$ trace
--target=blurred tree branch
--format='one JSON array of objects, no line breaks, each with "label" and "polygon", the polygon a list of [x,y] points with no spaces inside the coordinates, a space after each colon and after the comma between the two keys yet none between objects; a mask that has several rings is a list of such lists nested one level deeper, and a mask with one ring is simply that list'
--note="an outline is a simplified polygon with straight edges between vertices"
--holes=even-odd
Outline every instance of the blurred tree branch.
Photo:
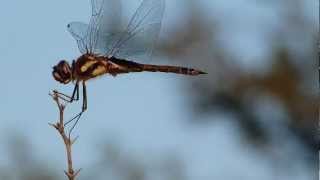
[{"label": "blurred tree branch", "polygon": [[57,93],[57,92],[54,91],[53,94],[50,94],[53,99],[56,103],[58,107],[59,111],[59,121],[54,124],[49,124],[53,127],[58,131],[62,138],[65,145],[67,157],[67,171],[65,171],[65,173],[69,180],[75,180],[81,169],[80,169],[76,171],[73,169],[72,152],[72,146],[76,140],[78,138],[72,139],[69,133],[69,136],[65,135],[67,134],[65,129],[64,116],[64,111],[66,106],[59,101],[59,97]]},{"label": "blurred tree branch", "polygon": [[[191,61],[192,65],[197,65],[204,66],[206,71],[209,72],[208,78],[204,79],[196,80],[191,83],[187,81],[192,88],[190,88],[194,102],[196,113],[200,114],[213,112],[219,108],[225,111],[237,114],[238,119],[246,138],[253,140],[254,144],[259,145],[268,144],[268,138],[264,131],[266,128],[262,127],[247,101],[248,92],[257,89],[260,93],[264,93],[277,100],[283,105],[289,118],[287,127],[312,150],[318,145],[317,141],[314,137],[316,124],[317,104],[319,97],[313,92],[314,69],[312,69],[315,62],[310,61],[316,58],[317,47],[310,45],[310,41],[315,40],[309,37],[303,36],[311,33],[314,27],[306,17],[303,10],[302,2],[297,0],[293,1],[274,2],[273,6],[286,9],[278,12],[281,20],[279,23],[279,29],[275,29],[269,34],[272,39],[269,44],[272,50],[270,55],[265,59],[268,69],[265,73],[258,73],[253,71],[249,71],[235,62],[240,61],[233,56],[227,53],[220,41],[216,41],[216,38],[223,25],[214,22],[222,22],[227,24],[227,21],[219,21],[218,19],[224,17],[216,17],[217,21],[209,20],[206,13],[202,11],[199,3],[194,0],[189,0],[186,4],[188,12],[184,19],[187,23],[176,27],[175,33],[170,34],[169,43],[163,42],[160,46],[160,51],[171,59],[186,61]],[[262,94],[250,94],[251,103]],[[298,50],[293,48],[295,44],[301,44]]]}]

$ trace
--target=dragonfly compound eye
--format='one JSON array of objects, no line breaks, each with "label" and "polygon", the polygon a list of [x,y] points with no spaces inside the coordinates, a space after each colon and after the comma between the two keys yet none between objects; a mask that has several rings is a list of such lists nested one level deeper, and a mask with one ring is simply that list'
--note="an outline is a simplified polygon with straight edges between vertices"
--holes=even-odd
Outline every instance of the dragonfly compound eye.
[{"label": "dragonfly compound eye", "polygon": [[67,61],[61,60],[57,65],[53,67],[53,71],[52,74],[55,80],[61,83],[65,84],[69,83],[72,79],[72,71],[70,66]]}]

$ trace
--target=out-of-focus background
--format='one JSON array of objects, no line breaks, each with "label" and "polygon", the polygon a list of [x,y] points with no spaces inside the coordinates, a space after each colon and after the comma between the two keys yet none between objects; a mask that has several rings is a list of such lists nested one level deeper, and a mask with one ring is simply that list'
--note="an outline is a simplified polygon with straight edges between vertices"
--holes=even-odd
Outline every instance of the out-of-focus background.
[{"label": "out-of-focus background", "polygon": [[[319,26],[319,2],[311,0],[275,0],[271,1],[239,0],[228,1],[220,0],[168,0],[159,41],[153,57],[153,63],[186,65],[203,69],[208,75],[196,77],[187,77],[168,74],[146,73],[100,78],[88,84],[89,109],[76,129],[75,134],[80,137],[74,147],[74,160],[75,168],[83,168],[78,179],[149,180],[186,180],[239,179],[254,180],[258,179],[305,180],[316,179],[318,174],[318,161],[319,137],[317,133],[318,102],[317,45]],[[61,59],[71,60],[80,55],[75,42],[66,30],[66,24],[72,21],[88,21],[90,17],[90,4],[88,0],[24,1],[14,0],[1,3],[0,10],[0,57],[1,61],[0,82],[0,180],[10,180],[65,179],[63,171],[66,167],[64,146],[56,131],[47,124],[58,119],[56,106],[48,94],[53,88],[66,92],[72,92],[72,85],[65,87],[55,82],[51,76],[51,68]],[[140,0],[123,1],[124,17],[128,19],[139,5]],[[71,116],[79,110],[80,105],[67,108],[67,116]]]}]

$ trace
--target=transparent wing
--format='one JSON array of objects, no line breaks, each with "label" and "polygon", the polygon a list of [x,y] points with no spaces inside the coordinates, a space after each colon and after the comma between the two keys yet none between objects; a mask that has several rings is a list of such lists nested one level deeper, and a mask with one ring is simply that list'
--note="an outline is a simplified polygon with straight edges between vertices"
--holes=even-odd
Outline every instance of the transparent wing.
[{"label": "transparent wing", "polygon": [[108,50],[107,47],[109,47],[106,42],[110,42],[112,45],[112,41],[116,36],[117,32],[120,32],[121,22],[121,2],[118,0],[91,0],[92,11],[92,15],[90,20],[89,25],[84,23],[78,22],[73,22],[68,25],[68,30],[71,34],[76,40],[78,44],[79,49],[81,53],[87,53],[87,52],[100,54],[104,54]]},{"label": "transparent wing", "polygon": [[90,39],[94,37],[92,36],[86,36],[89,28],[89,25],[81,22],[72,22],[68,24],[68,30],[77,42],[79,50],[82,54],[89,52],[97,54],[104,54],[112,48],[112,44],[120,38],[121,34],[122,33],[102,33],[96,34],[94,39],[96,39],[95,45],[92,49],[89,43],[94,42]]},{"label": "transparent wing", "polygon": [[151,53],[160,31],[162,18],[164,13],[165,5],[165,0],[144,0],[133,16],[128,25],[125,31],[119,35],[115,35],[113,39],[113,44],[109,45],[105,55],[110,56],[114,56],[118,58],[141,60],[146,59],[150,59]]},{"label": "transparent wing", "polygon": [[76,40],[81,53],[85,53],[89,52],[109,56],[114,56],[119,58],[141,60],[150,59],[151,53],[160,31],[162,18],[164,13],[165,4],[165,0],[144,0],[131,19],[125,31],[120,31],[119,29],[121,25],[120,18],[121,20],[121,5],[119,0],[91,0],[92,8],[92,16],[89,25],[81,22],[73,22],[68,25],[68,29],[71,34]]},{"label": "transparent wing", "polygon": [[85,37],[88,27],[88,25],[84,23],[80,22],[72,22],[67,25],[68,30],[73,37],[76,41],[80,52],[84,54],[86,51],[86,44]]}]

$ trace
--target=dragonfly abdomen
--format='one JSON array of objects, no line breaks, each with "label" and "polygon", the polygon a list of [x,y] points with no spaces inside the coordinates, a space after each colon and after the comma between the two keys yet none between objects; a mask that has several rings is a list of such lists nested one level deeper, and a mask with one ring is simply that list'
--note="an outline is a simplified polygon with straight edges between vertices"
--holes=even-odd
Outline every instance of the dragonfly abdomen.
[{"label": "dragonfly abdomen", "polygon": [[206,74],[205,72],[191,68],[182,67],[176,66],[156,65],[142,64],[142,67],[143,71],[154,72],[174,73],[176,74],[189,75],[193,76],[202,74]]},{"label": "dragonfly abdomen", "polygon": [[110,59],[110,61],[120,66],[122,70],[126,73],[133,72],[141,72],[145,71],[150,72],[158,72],[171,73],[187,75],[196,76],[194,75],[206,74],[205,72],[198,70],[190,68],[176,66],[158,65],[142,64],[131,61],[124,60],[115,58],[114,57]]}]

